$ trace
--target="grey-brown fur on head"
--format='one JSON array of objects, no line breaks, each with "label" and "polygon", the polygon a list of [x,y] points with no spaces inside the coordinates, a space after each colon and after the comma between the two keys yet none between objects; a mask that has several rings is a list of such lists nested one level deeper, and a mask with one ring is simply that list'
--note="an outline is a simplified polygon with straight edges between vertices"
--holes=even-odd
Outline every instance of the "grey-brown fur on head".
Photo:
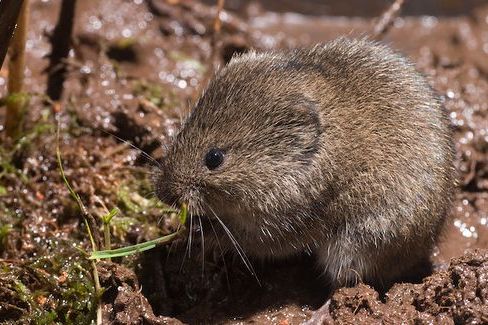
[{"label": "grey-brown fur on head", "polygon": [[[358,277],[368,281],[386,283],[401,275],[429,254],[442,226],[449,203],[453,181],[453,149],[448,119],[432,89],[408,61],[385,46],[365,40],[350,40],[341,38],[323,45],[288,52],[250,53],[233,58],[213,79],[169,149],[155,183],[158,195],[169,204],[189,201],[191,213],[213,219],[216,214],[228,228],[247,255],[264,258],[285,257],[304,250],[315,251],[320,264],[338,286],[356,281]],[[205,156],[211,148],[221,148],[225,154],[222,165],[211,171],[205,165]]]}]

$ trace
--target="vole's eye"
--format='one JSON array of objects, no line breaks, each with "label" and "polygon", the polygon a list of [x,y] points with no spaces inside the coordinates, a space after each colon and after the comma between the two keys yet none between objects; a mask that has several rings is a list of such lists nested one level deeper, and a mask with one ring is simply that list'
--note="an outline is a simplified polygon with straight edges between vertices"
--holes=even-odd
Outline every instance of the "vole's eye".
[{"label": "vole's eye", "polygon": [[208,152],[205,157],[205,165],[206,165],[208,169],[213,170],[220,166],[223,162],[224,158],[224,153],[221,149],[215,148],[211,148]]}]

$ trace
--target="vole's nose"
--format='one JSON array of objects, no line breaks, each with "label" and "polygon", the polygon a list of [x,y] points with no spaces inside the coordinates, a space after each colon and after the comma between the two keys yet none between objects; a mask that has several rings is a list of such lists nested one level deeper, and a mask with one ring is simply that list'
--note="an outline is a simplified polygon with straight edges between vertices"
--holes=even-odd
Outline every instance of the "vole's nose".
[{"label": "vole's nose", "polygon": [[187,204],[192,201],[198,192],[197,188],[190,182],[188,183],[179,182],[177,181],[169,175],[165,175],[161,174],[156,181],[156,193],[159,199],[166,204],[171,205],[179,206],[184,203]]},{"label": "vole's nose", "polygon": [[161,190],[161,192],[157,194],[161,201],[171,206],[178,206],[182,203],[180,199],[181,197],[176,192],[172,191],[170,191],[168,187],[166,187]]},{"label": "vole's nose", "polygon": [[182,203],[182,195],[183,195],[181,187],[177,184],[173,182],[172,178],[168,175],[162,173],[157,176],[155,183],[156,194],[161,201],[169,205],[174,205],[178,206]]}]

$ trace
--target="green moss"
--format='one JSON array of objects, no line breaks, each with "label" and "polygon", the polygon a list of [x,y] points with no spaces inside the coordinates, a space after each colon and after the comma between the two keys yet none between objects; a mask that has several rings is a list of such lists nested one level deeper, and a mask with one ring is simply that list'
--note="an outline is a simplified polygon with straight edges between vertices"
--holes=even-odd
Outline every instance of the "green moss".
[{"label": "green moss", "polygon": [[1,262],[0,275],[0,291],[9,292],[10,296],[8,303],[18,306],[23,309],[19,319],[5,319],[11,322],[41,324],[91,324],[95,316],[98,297],[95,292],[94,286],[90,272],[91,265],[73,246],[64,241],[50,241],[50,253],[39,258],[26,260],[17,264],[12,264],[5,262]]},{"label": "green moss", "polygon": [[4,98],[1,103],[6,105],[13,104],[18,104],[22,106],[26,106],[29,102],[31,98],[31,95],[27,93],[13,93]]},{"label": "green moss", "polygon": [[[54,125],[49,120],[48,113],[44,112],[41,115],[41,119],[28,130],[19,135],[14,144],[8,148],[0,145],[0,180],[6,176],[12,176],[20,179],[24,184],[29,181],[25,174],[14,165],[13,162],[15,156],[29,149],[37,139],[46,134],[51,133],[54,129]],[[6,191],[0,190],[0,196],[6,194]]]},{"label": "green moss", "polygon": [[178,101],[174,93],[164,87],[164,85],[143,80],[136,80],[133,85],[133,94],[138,97],[142,97],[148,101],[153,105],[161,109],[170,108],[176,105]]},{"label": "green moss", "polygon": [[[13,227],[12,224],[7,224],[9,223],[5,224],[0,224],[0,252],[4,251],[5,247],[6,247],[8,236],[11,231]],[[1,220],[0,221],[0,222],[4,223]]]},{"label": "green moss", "polygon": [[0,201],[0,254],[4,252],[7,247],[8,239],[12,231],[19,228],[23,218],[19,218],[13,211],[6,207],[5,202]]},{"label": "green moss", "polygon": [[34,143],[34,141],[44,134],[48,134],[53,132],[55,128],[53,124],[49,122],[40,121],[34,125],[29,131],[21,135],[14,148],[14,151],[18,152],[27,148]]},{"label": "green moss", "polygon": [[201,75],[203,75],[207,69],[205,64],[200,61],[197,60],[182,52],[178,51],[173,51],[169,52],[169,58],[177,62],[183,63],[185,65],[193,69],[198,73]]},{"label": "green moss", "polygon": [[141,213],[152,207],[153,207],[158,203],[150,199],[145,198],[137,192],[132,191],[129,186],[122,186],[119,190],[118,194],[119,200],[128,211],[137,213]]},{"label": "green moss", "polygon": [[120,210],[119,214],[113,218],[110,224],[113,236],[122,242],[125,238],[127,233],[133,225],[138,225],[141,232],[146,239],[152,239],[166,234],[162,228],[160,222],[162,217],[161,212],[166,206],[155,197],[152,191],[152,185],[144,173],[134,175],[133,179],[129,180],[120,186],[117,192],[117,205]]}]

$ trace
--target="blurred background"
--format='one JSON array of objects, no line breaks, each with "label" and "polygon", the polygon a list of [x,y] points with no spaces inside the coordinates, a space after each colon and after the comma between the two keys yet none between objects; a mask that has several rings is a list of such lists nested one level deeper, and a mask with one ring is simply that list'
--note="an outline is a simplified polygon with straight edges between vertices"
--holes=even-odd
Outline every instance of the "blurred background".
[{"label": "blurred background", "polygon": [[[227,0],[225,6],[228,9],[237,12],[242,12],[245,8],[251,4],[261,6],[263,9],[278,12],[292,12],[309,15],[357,16],[362,17],[376,17],[392,2],[387,0],[371,0],[367,1],[357,0],[339,1],[341,0],[304,0],[300,1],[288,0],[281,0],[277,1],[269,0]],[[486,0],[407,0],[403,6],[403,14],[409,16],[427,15],[442,16],[456,16],[469,14],[472,9],[481,5],[486,4]],[[212,4],[213,0],[204,0],[205,3]]]}]

